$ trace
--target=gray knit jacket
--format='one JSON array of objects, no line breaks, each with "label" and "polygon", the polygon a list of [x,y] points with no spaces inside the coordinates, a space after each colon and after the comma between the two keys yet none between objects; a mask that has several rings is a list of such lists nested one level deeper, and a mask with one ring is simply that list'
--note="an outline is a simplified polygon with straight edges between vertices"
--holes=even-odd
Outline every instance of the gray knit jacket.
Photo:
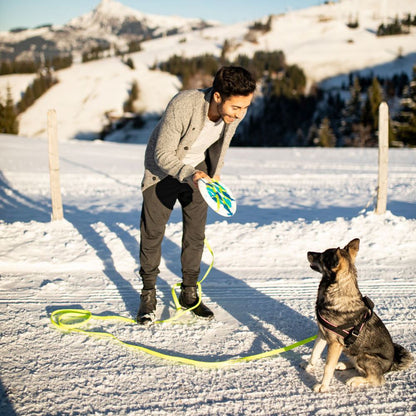
[{"label": "gray knit jacket", "polygon": [[[196,170],[193,166],[184,164],[182,161],[187,152],[198,137],[208,116],[208,110],[213,91],[210,87],[204,90],[188,90],[180,92],[170,101],[161,119],[153,131],[149,139],[145,154],[145,171],[142,183],[142,191],[157,183],[168,175],[176,178],[181,182],[190,181]],[[220,137],[208,150],[210,162],[209,176],[219,175],[224,162],[225,155],[240,120],[236,120],[232,123],[225,125]]]}]

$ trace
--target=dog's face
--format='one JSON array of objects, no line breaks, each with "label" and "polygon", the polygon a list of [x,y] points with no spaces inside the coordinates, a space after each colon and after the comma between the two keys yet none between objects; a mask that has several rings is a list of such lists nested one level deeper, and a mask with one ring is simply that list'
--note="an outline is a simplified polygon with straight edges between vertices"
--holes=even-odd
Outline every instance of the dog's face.
[{"label": "dog's face", "polygon": [[343,249],[335,248],[328,249],[322,253],[316,252],[308,252],[307,255],[308,260],[312,269],[325,275],[329,275],[339,270],[345,262],[354,264],[356,255],[359,249],[359,244],[360,240],[358,238],[351,241]]}]

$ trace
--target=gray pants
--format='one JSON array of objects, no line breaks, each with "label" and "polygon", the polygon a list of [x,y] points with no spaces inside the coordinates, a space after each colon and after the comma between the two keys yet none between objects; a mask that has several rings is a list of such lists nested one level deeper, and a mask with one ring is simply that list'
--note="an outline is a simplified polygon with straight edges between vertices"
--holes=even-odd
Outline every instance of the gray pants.
[{"label": "gray pants", "polygon": [[[176,201],[180,202],[182,208],[183,222],[183,229],[181,258],[183,286],[195,286],[200,272],[200,264],[204,247],[205,229],[207,214],[207,206],[198,189],[191,185],[183,183],[172,177],[168,176],[157,184],[146,189],[143,193],[143,200],[140,229],[141,233],[140,252],[140,272],[143,282],[143,289],[155,289],[161,258],[161,247],[167,223]],[[206,163],[196,167],[206,172]]]}]

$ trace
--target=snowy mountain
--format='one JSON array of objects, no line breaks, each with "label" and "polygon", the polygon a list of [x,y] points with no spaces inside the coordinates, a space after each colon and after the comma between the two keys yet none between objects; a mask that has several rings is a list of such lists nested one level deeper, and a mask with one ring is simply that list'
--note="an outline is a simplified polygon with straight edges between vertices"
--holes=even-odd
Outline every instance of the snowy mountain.
[{"label": "snowy mountain", "polygon": [[82,30],[97,34],[104,34],[110,32],[116,34],[117,36],[138,34],[152,37],[181,32],[185,32],[203,28],[206,24],[199,19],[191,19],[178,16],[177,17],[146,14],[134,9],[128,7],[114,0],[101,0],[100,4],[91,12],[79,17],[73,19],[66,25],[76,30]]},{"label": "snowy mountain", "polygon": [[0,59],[40,59],[47,58],[64,53],[81,54],[95,46],[115,47],[122,51],[126,51],[128,42],[187,32],[209,26],[209,24],[199,19],[194,19],[146,14],[128,7],[114,0],[101,0],[97,7],[89,13],[73,19],[63,26],[46,25],[42,27],[14,32],[0,32]]},{"label": "snowy mountain", "polygon": [[[380,24],[393,22],[396,17],[402,18],[416,12],[414,0],[343,0],[305,9],[272,16],[270,32],[252,31],[253,22],[243,22],[232,25],[221,25],[201,30],[190,30],[198,26],[198,20],[146,15],[123,6],[112,0],[103,0],[95,10],[68,23],[63,29],[49,28],[36,29],[38,33],[69,49],[78,42],[91,41],[106,34],[108,43],[127,42],[133,27],[148,28],[154,36],[178,30],[184,31],[179,34],[146,40],[141,43],[141,51],[129,55],[134,64],[134,69],[129,68],[116,56],[82,64],[78,63],[55,74],[59,82],[24,112],[20,116],[20,134],[30,137],[46,137],[46,113],[49,108],[57,109],[59,134],[61,139],[98,137],[99,133],[108,122],[108,114],[121,114],[133,82],[137,82],[140,93],[134,107],[146,117],[157,115],[163,110],[170,99],[181,87],[180,81],[172,75],[151,69],[154,64],[165,60],[174,55],[189,57],[205,54],[221,55],[225,40],[231,45],[227,57],[232,61],[238,54],[245,54],[250,57],[257,51],[283,50],[289,64],[297,64],[305,71],[309,85],[320,83],[322,87],[330,89],[344,82],[352,71],[383,76],[406,72],[409,76],[416,61],[416,29],[412,27],[409,34],[403,35],[378,37],[376,33]],[[9,75],[0,77],[0,99],[5,99],[5,92],[8,86],[16,103],[33,76],[28,75]],[[135,132],[130,140],[142,142],[148,138],[148,131]],[[26,32],[11,34],[0,34],[0,42],[6,37],[14,37],[23,41]],[[65,40],[67,30],[76,35]],[[352,22],[358,22],[358,27],[352,28],[347,25]]]}]

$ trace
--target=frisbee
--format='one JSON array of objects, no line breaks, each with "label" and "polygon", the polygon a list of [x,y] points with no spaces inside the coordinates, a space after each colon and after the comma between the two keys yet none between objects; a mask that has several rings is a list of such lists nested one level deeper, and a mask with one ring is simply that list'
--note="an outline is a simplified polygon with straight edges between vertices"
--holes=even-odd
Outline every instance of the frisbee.
[{"label": "frisbee", "polygon": [[230,217],[235,214],[237,206],[236,201],[231,192],[225,185],[218,181],[214,180],[210,181],[210,182],[202,178],[198,180],[198,187],[201,194],[208,205],[211,208],[217,213],[222,216],[226,217]]}]

